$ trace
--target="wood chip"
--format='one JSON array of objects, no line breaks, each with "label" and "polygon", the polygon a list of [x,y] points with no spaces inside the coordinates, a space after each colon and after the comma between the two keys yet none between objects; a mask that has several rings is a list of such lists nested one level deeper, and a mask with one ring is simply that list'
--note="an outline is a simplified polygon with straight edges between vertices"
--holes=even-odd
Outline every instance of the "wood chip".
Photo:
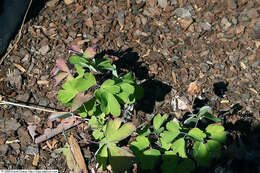
[{"label": "wood chip", "polygon": [[257,94],[259,93],[253,88],[249,88],[249,90]]},{"label": "wood chip", "polygon": [[221,99],[221,104],[228,103],[229,103],[229,100],[223,99],[222,101]]},{"label": "wood chip", "polygon": [[48,140],[46,143],[49,149],[52,149],[52,146]]},{"label": "wood chip", "polygon": [[48,85],[49,83],[49,81],[45,80],[38,80],[37,83],[39,85]]},{"label": "wood chip", "polygon": [[21,72],[25,73],[26,71],[21,65],[14,63],[14,66],[20,70]]},{"label": "wood chip", "polygon": [[73,154],[75,159],[79,166],[81,170],[83,170],[84,173],[87,173],[88,172],[86,166],[84,159],[79,146],[76,140],[73,136],[74,135],[71,135],[68,140],[69,144],[71,148],[71,150]]},{"label": "wood chip", "polygon": [[176,84],[177,84],[177,82],[176,75],[174,71],[171,72],[173,82]]},{"label": "wood chip", "polygon": [[39,154],[35,154],[34,156],[33,163],[31,163],[35,166],[37,166],[39,161]]}]

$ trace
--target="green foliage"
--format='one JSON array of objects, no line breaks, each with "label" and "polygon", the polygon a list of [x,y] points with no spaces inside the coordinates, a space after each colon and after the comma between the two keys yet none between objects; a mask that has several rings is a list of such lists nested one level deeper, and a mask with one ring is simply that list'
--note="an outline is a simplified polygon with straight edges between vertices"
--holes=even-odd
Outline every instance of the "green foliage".
[{"label": "green foliage", "polygon": [[[94,140],[98,141],[99,147],[95,155],[100,170],[106,169],[108,165],[111,165],[113,172],[121,172],[127,169],[130,163],[135,160],[138,165],[140,170],[149,170],[159,169],[163,172],[188,173],[195,169],[195,165],[200,166],[207,167],[211,164],[212,160],[221,156],[221,148],[226,139],[226,133],[223,126],[218,124],[221,120],[210,113],[211,109],[209,106],[202,107],[197,114],[192,113],[183,123],[174,120],[169,121],[167,113],[163,115],[157,114],[153,119],[152,124],[141,129],[137,129],[137,135],[135,140],[130,143],[130,150],[126,147],[120,147],[119,142],[130,136],[136,129],[134,125],[130,122],[122,124],[122,121],[118,118],[121,114],[121,106],[127,104],[132,104],[143,96],[143,91],[140,85],[139,86],[130,72],[122,76],[118,76],[116,66],[111,64],[110,60],[102,58],[95,58],[96,52],[94,48],[88,48],[84,51],[77,48],[77,53],[69,58],[69,63],[74,64],[74,69],[70,70],[65,61],[61,58],[57,59],[56,64],[57,70],[62,72],[55,75],[56,85],[65,80],[60,91],[58,93],[58,99],[64,106],[71,106],[71,112],[66,112],[54,113],[48,118],[51,120],[58,118],[67,118],[77,114],[84,118],[90,118],[88,124],[91,129]],[[203,119],[212,121],[216,124],[210,124],[204,129],[199,128],[198,122]],[[97,75],[108,71],[112,77],[98,82]],[[66,149],[62,150],[67,156],[67,160],[72,160]],[[111,115],[109,119],[107,115]]]},{"label": "green foliage", "polygon": [[[139,136],[136,137],[136,140],[131,143],[130,147],[136,157],[136,162],[139,163],[139,169],[144,170],[151,170],[155,169],[156,162],[162,162],[161,167],[161,172],[175,172],[179,173],[184,172],[190,172],[195,169],[195,165],[205,167],[209,166],[214,158],[219,158],[221,155],[221,144],[225,142],[226,137],[226,133],[223,126],[216,124],[210,124],[204,130],[197,127],[199,120],[206,119],[214,120],[219,123],[219,119],[215,117],[208,112],[212,109],[207,106],[201,108],[198,114],[192,114],[189,119],[184,121],[183,125],[176,121],[167,121],[167,115],[163,115],[158,114],[154,117],[152,125],[142,130],[138,130]],[[190,123],[195,122],[195,127],[187,126],[185,125]],[[189,145],[193,148],[188,149]]]},{"label": "green foliage", "polygon": [[114,172],[120,172],[126,169],[134,158],[134,156],[131,151],[127,149],[118,147],[116,144],[120,141],[126,138],[134,131],[135,131],[135,126],[131,123],[126,123],[121,126],[122,121],[120,119],[116,118],[116,119],[108,121],[107,125],[106,123],[106,128],[103,134],[103,138],[100,140],[99,149],[96,156],[99,166],[100,169],[105,169],[108,164],[110,164],[111,165]]}]

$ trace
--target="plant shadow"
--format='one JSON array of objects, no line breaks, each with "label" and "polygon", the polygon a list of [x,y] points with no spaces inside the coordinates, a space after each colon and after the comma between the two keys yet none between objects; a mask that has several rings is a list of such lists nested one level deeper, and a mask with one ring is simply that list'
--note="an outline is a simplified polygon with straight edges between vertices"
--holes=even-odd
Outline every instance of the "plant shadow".
[{"label": "plant shadow", "polygon": [[135,52],[133,52],[132,48],[129,48],[124,51],[105,50],[98,54],[97,54],[95,58],[101,58],[105,56],[106,55],[114,56],[118,58],[118,60],[114,61],[115,66],[116,65],[118,72],[119,75],[125,74],[127,70],[127,72],[131,72],[135,76],[137,80],[141,81],[145,81],[140,84],[142,87],[144,91],[144,95],[142,99],[137,102],[135,107],[137,111],[142,111],[146,113],[152,113],[154,109],[155,103],[157,101],[163,101],[166,95],[171,91],[172,87],[169,85],[163,83],[163,82],[156,80],[149,76],[149,71],[148,67],[144,64],[144,62],[139,60],[140,56]]}]

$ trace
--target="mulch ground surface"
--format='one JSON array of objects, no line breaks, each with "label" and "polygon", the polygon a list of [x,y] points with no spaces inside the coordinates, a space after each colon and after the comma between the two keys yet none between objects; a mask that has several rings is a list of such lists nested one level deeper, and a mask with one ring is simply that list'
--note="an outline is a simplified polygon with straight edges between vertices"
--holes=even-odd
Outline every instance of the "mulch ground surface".
[{"label": "mulch ground surface", "polygon": [[[69,48],[73,45],[78,45],[83,48],[96,45],[100,55],[113,59],[119,59],[118,68],[132,72],[145,89],[144,97],[135,107],[135,113],[132,118],[135,124],[139,125],[151,119],[156,113],[167,113],[173,118],[182,119],[191,100],[187,93],[187,89],[190,83],[197,80],[203,90],[202,98],[195,101],[195,107],[206,105],[212,106],[214,115],[223,119],[223,124],[228,132],[228,140],[225,146],[223,159],[218,162],[203,172],[260,172],[260,94],[260,0],[169,0],[167,5],[160,4],[155,0],[75,0],[67,1],[51,0],[44,3],[36,2],[30,12],[30,17],[24,26],[21,39],[14,49],[1,66],[0,77],[0,94],[3,100],[22,103],[29,105],[40,105],[44,107],[65,110],[63,106],[58,103],[56,95],[61,86],[54,86],[52,71],[55,66],[55,62],[58,57],[68,58]],[[27,130],[28,125],[37,125],[37,131],[41,132],[48,127],[47,120],[49,113],[8,105],[1,105],[0,114],[0,169],[57,169],[61,172],[69,172],[64,155],[52,151],[63,146],[66,141],[61,134],[37,145],[33,143],[32,139]],[[94,153],[88,144],[80,144],[82,152],[89,168],[95,166]],[[77,128],[65,132],[74,134],[80,140]],[[40,159],[37,163],[33,162],[37,153]]]}]

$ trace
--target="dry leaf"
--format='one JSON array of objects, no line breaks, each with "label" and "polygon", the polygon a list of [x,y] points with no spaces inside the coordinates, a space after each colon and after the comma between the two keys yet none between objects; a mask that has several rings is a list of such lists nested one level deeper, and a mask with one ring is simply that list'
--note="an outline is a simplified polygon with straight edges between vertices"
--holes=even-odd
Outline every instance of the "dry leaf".
[{"label": "dry leaf", "polygon": [[197,82],[198,81],[193,81],[195,82],[190,83],[189,87],[187,91],[189,95],[193,95],[200,96],[202,91],[200,87]]},{"label": "dry leaf", "polygon": [[86,166],[85,161],[82,154],[79,146],[76,140],[73,136],[72,134],[71,136],[70,136],[68,141],[71,148],[71,150],[73,154],[75,159],[81,170],[83,170],[84,173],[87,173],[88,172]]},{"label": "dry leaf", "polygon": [[37,166],[39,161],[39,154],[35,154],[34,156],[33,163],[31,163],[35,166]]}]

